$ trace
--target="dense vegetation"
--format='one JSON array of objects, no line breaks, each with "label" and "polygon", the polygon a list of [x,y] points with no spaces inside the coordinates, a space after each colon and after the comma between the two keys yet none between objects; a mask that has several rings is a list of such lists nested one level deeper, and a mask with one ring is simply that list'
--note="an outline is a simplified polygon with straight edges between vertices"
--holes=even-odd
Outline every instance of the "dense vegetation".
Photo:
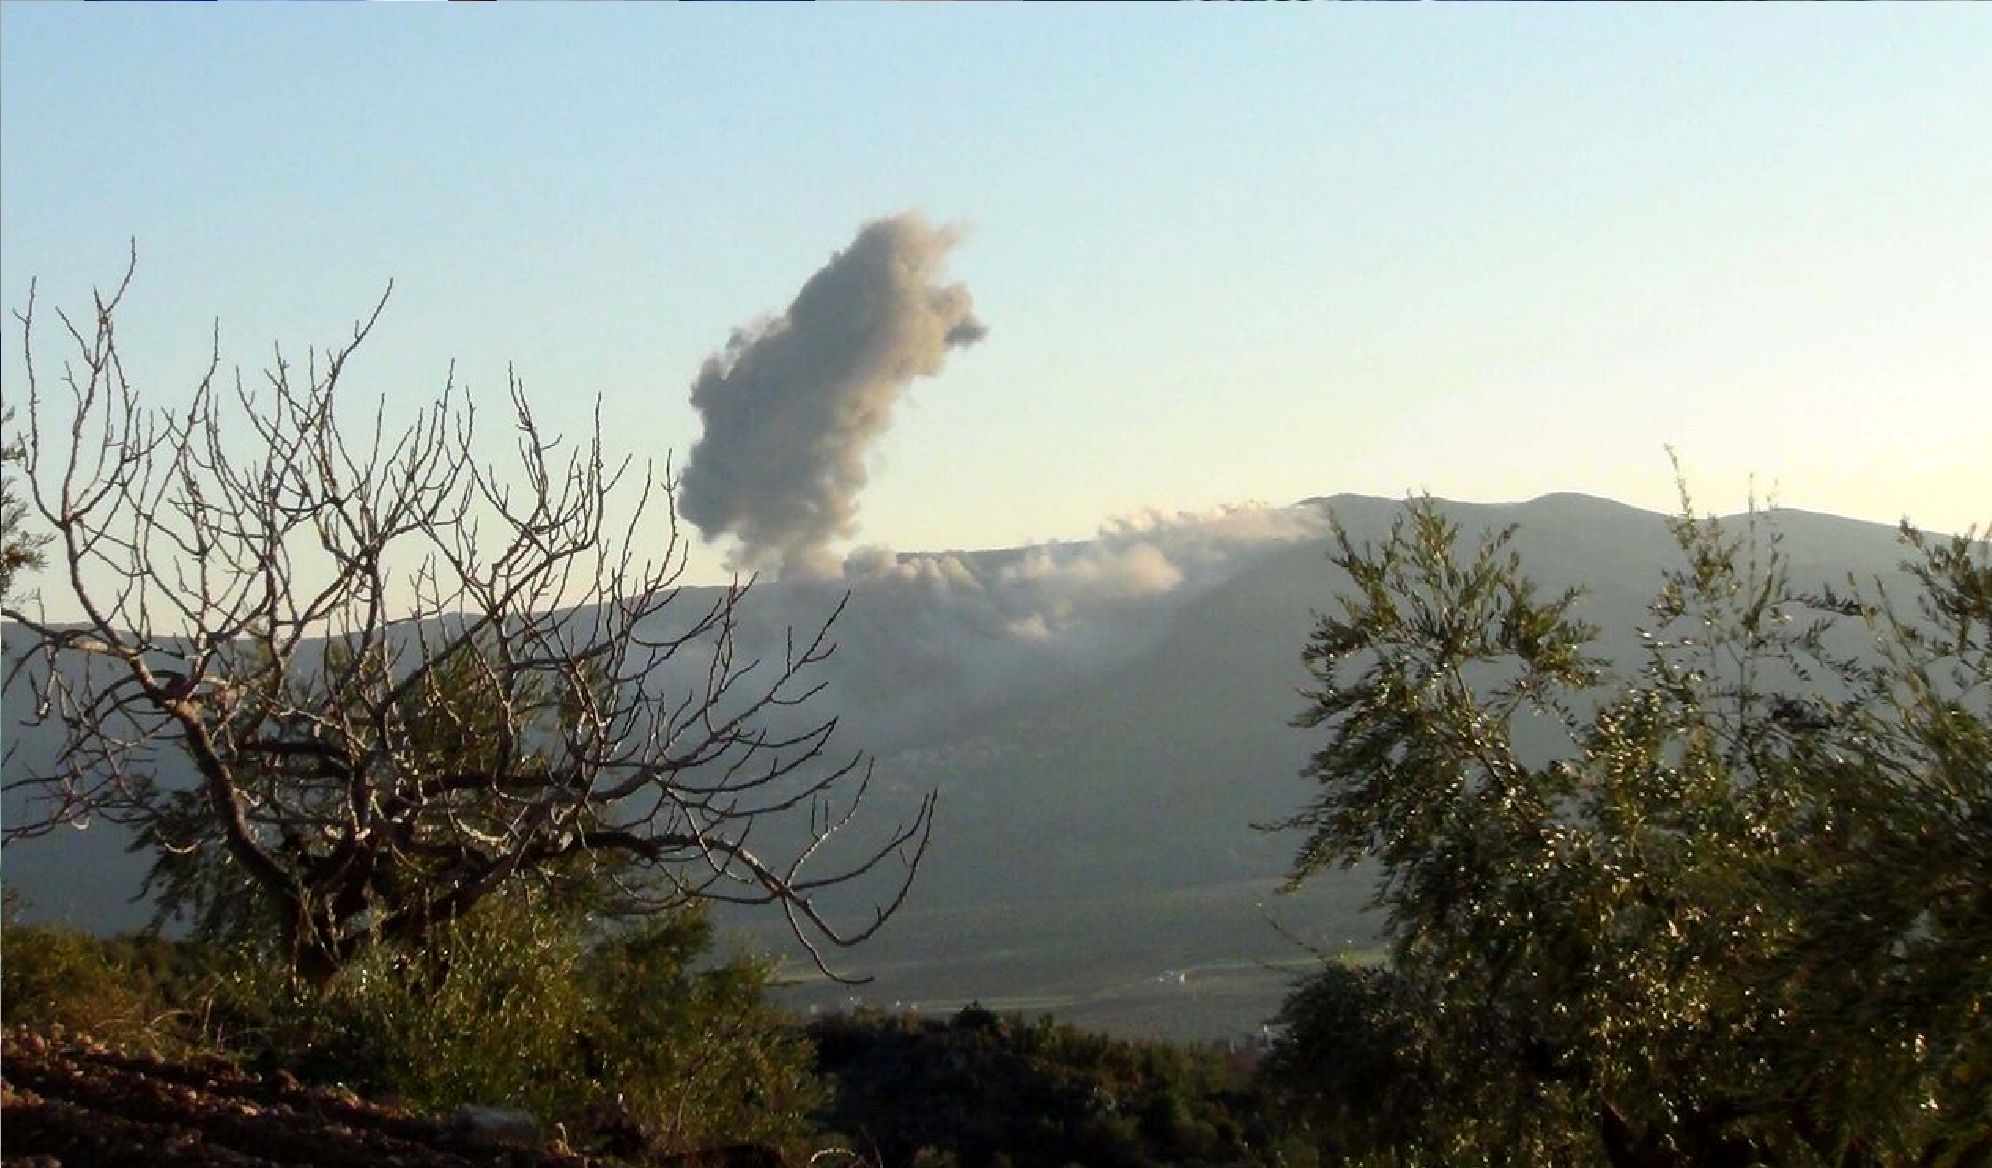
[{"label": "dense vegetation", "polygon": [[1117,1040],[1040,1018],[1032,1022],[971,1006],[947,1021],[880,1015],[836,1016],[812,1024],[821,1069],[837,1084],[828,1121],[854,1148],[883,1164],[1061,1167],[1068,1164],[1123,1168],[1151,1165],[1249,1165],[1312,1162],[1312,1150],[1276,1126],[1247,1068],[1253,1060],[1216,1048]]},{"label": "dense vegetation", "polygon": [[1307,832],[1294,877],[1373,858],[1382,864],[1390,960],[1388,972],[1327,971],[1288,1005],[1291,1038],[1272,1066],[1291,1101],[1335,1152],[1372,1164],[1610,1163],[1616,1165],[1982,1165],[1992,1161],[1992,564],[1984,541],[1928,538],[1904,526],[1913,601],[1889,597],[1878,585],[1800,588],[1789,578],[1773,526],[1755,518],[1739,533],[1684,512],[1673,526],[1683,557],[1654,600],[1638,669],[1612,677],[1592,649],[1598,632],[1578,618],[1579,593],[1540,597],[1499,533],[1470,546],[1434,502],[1414,503],[1382,546],[1359,548],[1341,536],[1333,560],[1352,580],[1306,650],[1317,683],[1301,723],[1326,737],[1311,766],[1320,793],[1289,825]]},{"label": "dense vegetation", "polygon": [[567,1128],[577,1146],[681,1150],[743,1141],[801,1148],[823,1096],[805,1036],[767,1000],[768,969],[757,961],[710,959],[711,930],[699,908],[625,928],[591,925],[585,915],[557,910],[536,895],[506,894],[446,930],[419,953],[375,949],[326,987],[299,979],[273,950],[146,938],[103,939],[51,927],[7,924],[1,973],[7,1023],[85,1031],[107,1040],[182,1054],[223,1053],[262,1070],[283,1069],[306,1081],[335,1082],[421,1110],[445,1111],[463,1104],[520,1107]]},{"label": "dense vegetation", "polygon": [[224,1054],[250,1069],[288,1071],[307,1082],[338,1083],[421,1110],[445,1112],[462,1103],[527,1107],[581,1150],[630,1157],[751,1142],[785,1149],[793,1163],[821,1150],[844,1149],[843,1160],[888,1166],[1241,1165],[1314,1162],[1311,1147],[1285,1136],[1251,1077],[1249,1056],[1106,1038],[1042,1018],[1029,1022],[972,1007],[947,1020],[861,1014],[802,1022],[768,1005],[766,969],[750,962],[705,962],[711,932],[697,912],[627,932],[587,933],[541,903],[500,900],[483,907],[412,962],[371,954],[323,990],[296,979],[283,963],[200,942],[98,937],[42,926],[9,924],[1,941],[7,1023],[88,1032],[124,1045],[182,1055]]}]

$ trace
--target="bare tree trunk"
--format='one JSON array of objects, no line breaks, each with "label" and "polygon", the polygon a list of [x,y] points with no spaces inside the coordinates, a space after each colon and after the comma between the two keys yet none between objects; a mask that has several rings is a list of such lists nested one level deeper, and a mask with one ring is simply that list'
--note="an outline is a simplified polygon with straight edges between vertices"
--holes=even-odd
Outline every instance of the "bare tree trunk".
[{"label": "bare tree trunk", "polygon": [[[94,815],[135,826],[158,848],[152,879],[167,903],[215,922],[231,917],[275,920],[302,973],[324,978],[370,942],[416,943],[523,874],[558,881],[613,865],[629,897],[658,910],[695,897],[779,906],[812,956],[868,938],[901,903],[931,834],[933,795],[866,847],[838,848],[866,792],[866,760],[832,752],[835,717],[814,715],[836,614],[766,657],[737,642],[746,582],[696,602],[678,584],[685,566],[669,469],[610,458],[597,431],[577,446],[542,434],[515,377],[509,387],[516,460],[501,468],[475,454],[476,404],[451,384],[400,433],[388,428],[384,404],[355,428],[340,423],[344,369],[385,309],[385,295],[341,347],[308,353],[301,371],[279,354],[258,385],[221,385],[219,345],[187,403],[176,411],[144,407],[119,358],[115,327],[132,271],[84,322],[56,313],[72,351],[61,376],[72,406],[57,428],[39,376],[33,296],[19,317],[27,366],[26,488],[81,626],[56,626],[37,611],[4,609],[38,639],[30,668],[40,716],[65,738],[56,766],[6,781],[33,798],[33,813],[6,827],[11,841]],[[815,906],[822,888],[882,876],[879,909],[853,929],[835,926]],[[198,797],[158,781],[159,750],[184,753],[199,776]],[[780,855],[752,845],[794,824]]]}]

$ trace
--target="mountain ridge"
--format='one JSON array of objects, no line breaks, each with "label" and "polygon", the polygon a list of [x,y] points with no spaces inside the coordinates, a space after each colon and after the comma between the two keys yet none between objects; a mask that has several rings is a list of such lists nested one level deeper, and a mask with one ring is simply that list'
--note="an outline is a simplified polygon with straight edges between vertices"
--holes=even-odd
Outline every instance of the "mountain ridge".
[{"label": "mountain ridge", "polygon": [[[1342,581],[1328,562],[1327,508],[1359,545],[1382,538],[1405,502],[1342,494],[1285,508],[1233,510],[1205,520],[1105,531],[1092,542],[1019,546],[1001,561],[943,563],[948,553],[907,553],[889,573],[856,579],[827,679],[850,746],[870,748],[876,761],[873,818],[888,823],[931,788],[942,793],[934,847],[904,915],[848,963],[879,978],[859,994],[872,1005],[1025,1002],[1116,1029],[1186,1036],[1247,1030],[1277,1002],[1290,962],[1307,956],[1266,923],[1270,913],[1321,948],[1364,950],[1377,944],[1377,923],[1360,912],[1370,893],[1366,871],[1331,873],[1297,898],[1276,895],[1296,841],[1252,827],[1296,811],[1310,793],[1300,774],[1312,746],[1290,723],[1302,708],[1301,647]],[[1627,661],[1661,572],[1678,559],[1664,514],[1564,491],[1515,504],[1442,504],[1467,536],[1513,523],[1524,568],[1545,587],[1584,586],[1583,614],[1607,629],[1606,655]],[[36,915],[111,932],[144,923],[143,906],[124,903],[144,865],[104,825],[7,847],[4,872]],[[1891,577],[1901,556],[1891,526],[1802,512],[1782,536],[1798,575]],[[744,636],[768,637],[837,590],[773,583],[761,587]],[[778,927],[748,914],[726,918],[742,942],[791,959]],[[794,990],[798,1004],[822,1009],[850,1003],[845,988],[805,983]],[[27,709],[12,686],[5,705],[10,755]],[[33,761],[34,744],[23,739],[7,777]],[[1156,978],[1187,969],[1215,971],[1165,985]],[[840,897],[832,907],[862,913],[862,899]],[[18,653],[21,629],[7,628],[8,656]]]}]

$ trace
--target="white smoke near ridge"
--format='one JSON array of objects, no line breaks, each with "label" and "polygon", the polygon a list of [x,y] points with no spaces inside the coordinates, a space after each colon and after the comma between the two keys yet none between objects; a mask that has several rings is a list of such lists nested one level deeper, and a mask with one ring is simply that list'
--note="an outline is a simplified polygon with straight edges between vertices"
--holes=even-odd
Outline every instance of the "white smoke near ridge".
[{"label": "white smoke near ridge", "polygon": [[957,229],[934,226],[916,211],[865,224],[852,243],[807,280],[785,313],[735,333],[724,351],[708,360],[692,388],[691,400],[705,424],[681,477],[680,512],[710,539],[729,533],[739,540],[734,565],[748,570],[774,569],[785,579],[818,579],[838,574],[826,544],[855,530],[858,497],[868,479],[867,449],[889,426],[893,405],[915,378],[939,374],[949,349],[971,345],[985,334],[965,285],[941,283],[947,253],[961,237]]},{"label": "white smoke near ridge", "polygon": [[1106,523],[1091,542],[1042,544],[1010,553],[921,553],[901,555],[880,547],[861,548],[845,559],[843,581],[853,589],[886,588],[947,595],[988,612],[971,624],[1031,641],[1076,631],[1091,621],[1174,594],[1180,599],[1201,593],[1231,577],[1267,549],[1324,536],[1329,529],[1326,511],[1308,505],[1280,508],[1248,503],[1202,513],[1150,511]]},{"label": "white smoke near ridge", "polygon": [[878,546],[857,549],[844,560],[842,577],[784,589],[790,606],[826,603],[837,588],[849,589],[853,604],[841,632],[834,690],[876,741],[917,740],[923,731],[1082,683],[1130,660],[1167,634],[1181,605],[1215,590],[1282,546],[1325,537],[1330,527],[1325,509],[1307,505],[1283,508],[1244,504],[1204,513],[1147,513],[1110,522],[1091,541],[1049,544],[1005,551],[900,554]]}]

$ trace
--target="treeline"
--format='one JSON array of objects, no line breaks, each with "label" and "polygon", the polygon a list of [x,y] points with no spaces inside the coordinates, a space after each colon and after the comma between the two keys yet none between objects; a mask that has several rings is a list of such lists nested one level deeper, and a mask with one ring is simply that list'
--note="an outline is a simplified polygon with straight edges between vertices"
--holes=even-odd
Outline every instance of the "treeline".
[{"label": "treeline", "polygon": [[1338,529],[1333,561],[1347,579],[1306,648],[1315,683],[1298,724],[1317,733],[1316,797],[1285,826],[1306,833],[1293,877],[1368,860],[1378,864],[1390,962],[1377,971],[1327,970],[1287,1005],[1289,1036],[1270,1073],[1313,1099],[1317,1130],[1332,1154],[1366,1165],[1610,1164],[1614,1168],[1976,1168],[1992,1163],[1992,547],[1970,536],[1934,538],[1903,525],[1904,569],[1893,581],[1794,581],[1771,514],[1728,526],[1696,517],[1685,495],[1673,529],[1682,558],[1658,585],[1631,669],[1602,659],[1579,592],[1545,593],[1529,580],[1502,531],[1468,540],[1433,501],[1415,502],[1381,544],[1359,547]]},{"label": "treeline", "polygon": [[948,1020],[865,1014],[820,1019],[811,1025],[821,1070],[836,1084],[829,1123],[879,1164],[960,1165],[966,1168],[1085,1165],[1101,1168],[1141,1168],[1152,1165],[1247,1165],[1312,1164],[1312,1151],[1279,1117],[1273,1098],[1253,1075],[1254,1062],[1216,1047],[1119,1040],[1040,1017],[1032,1021],[971,1006]]},{"label": "treeline", "polygon": [[1002,1016],[973,1006],[945,1020],[870,1013],[802,1020],[771,1003],[769,967],[749,960],[715,960],[712,931],[698,910],[635,927],[590,925],[510,894],[485,906],[419,953],[367,955],[323,989],[300,984],[280,959],[236,946],[144,936],[102,938],[56,927],[7,923],[0,972],[7,1025],[62,1030],[186,1060],[222,1056],[247,1069],[345,1087],[419,1111],[447,1113],[464,1104],[524,1108],[576,1150],[640,1163],[672,1154],[749,1143],[781,1149],[787,1161],[876,1165],[1142,1168],[1151,1165],[1308,1165],[1320,1162],[1300,1100],[1256,1075],[1257,1059],[1221,1049],[1115,1039],[1050,1020]]}]

